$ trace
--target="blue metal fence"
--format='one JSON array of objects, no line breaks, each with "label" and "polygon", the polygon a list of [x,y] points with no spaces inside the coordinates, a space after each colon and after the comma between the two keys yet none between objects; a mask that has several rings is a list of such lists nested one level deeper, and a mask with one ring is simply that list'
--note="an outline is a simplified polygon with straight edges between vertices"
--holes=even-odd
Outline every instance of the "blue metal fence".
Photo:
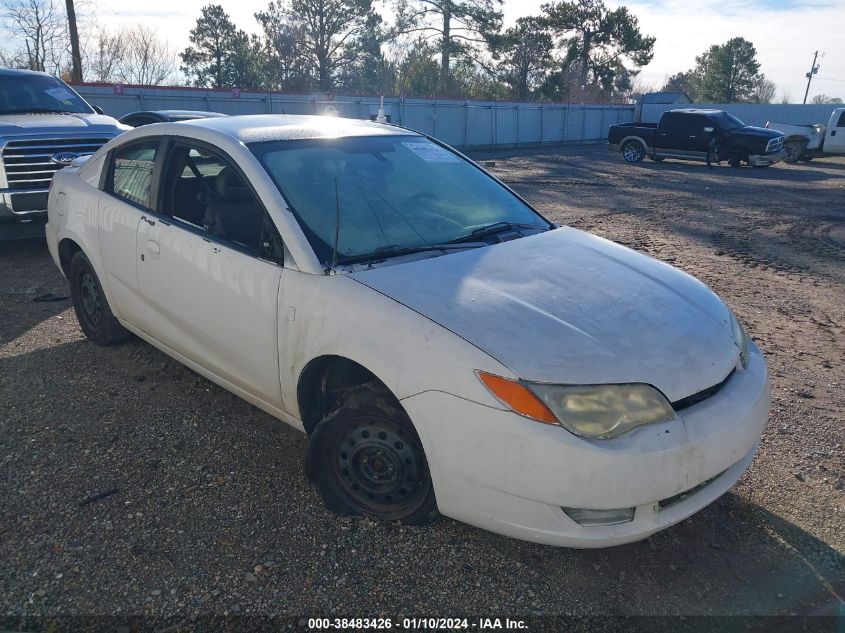
[{"label": "blue metal fence", "polygon": [[[507,102],[433,99],[385,98],[385,110],[393,122],[427,133],[457,147],[509,147],[540,144],[599,141],[606,138],[609,125],[633,120],[634,105],[592,105],[526,102]],[[96,85],[74,86],[91,104],[100,106],[106,113],[118,117],[136,110],[184,109],[222,112],[228,114],[286,113],[291,114],[332,114],[355,118],[370,118],[378,112],[380,98],[373,96],[335,96],[323,94],[289,94],[204,90],[186,88],[128,87]]]}]

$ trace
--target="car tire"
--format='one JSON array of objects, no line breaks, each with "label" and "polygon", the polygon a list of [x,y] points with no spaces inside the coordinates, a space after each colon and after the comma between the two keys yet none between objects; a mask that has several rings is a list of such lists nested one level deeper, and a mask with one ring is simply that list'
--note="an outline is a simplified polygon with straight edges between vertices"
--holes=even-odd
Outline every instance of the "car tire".
[{"label": "car tire", "polygon": [[739,152],[734,152],[730,155],[729,162],[730,167],[735,168],[740,168],[745,157]]},{"label": "car tire", "polygon": [[801,159],[805,144],[799,141],[790,141],[784,144],[784,148],[788,155],[784,158],[784,162],[792,164],[796,163]]},{"label": "car tire", "polygon": [[438,517],[435,497],[427,462],[421,442],[410,420],[395,398],[369,383],[349,391],[331,413],[318,423],[310,437],[306,460],[306,476],[316,486],[327,508],[338,515],[360,514],[411,525],[427,525]]},{"label": "car tire", "polygon": [[621,150],[622,156],[627,162],[634,163],[642,162],[646,155],[646,149],[641,141],[631,139],[627,141],[622,145]]},{"label": "car tire", "polygon": [[70,264],[68,277],[72,302],[80,327],[87,338],[96,344],[103,346],[113,345],[127,340],[131,335],[118,321],[111,310],[99,280],[89,260],[81,250],[73,256]]}]

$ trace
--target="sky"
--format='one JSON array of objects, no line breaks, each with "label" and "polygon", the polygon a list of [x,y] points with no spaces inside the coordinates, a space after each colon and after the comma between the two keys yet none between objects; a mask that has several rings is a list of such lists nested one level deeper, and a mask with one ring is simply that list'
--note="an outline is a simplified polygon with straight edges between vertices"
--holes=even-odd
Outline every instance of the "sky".
[{"label": "sky", "polygon": [[[806,85],[805,75],[810,68],[814,51],[820,50],[819,72],[813,80],[809,97],[820,93],[845,98],[845,4],[840,0],[633,0],[625,2],[605,0],[608,7],[624,5],[638,18],[642,32],[657,37],[653,61],[641,70],[642,82],[660,87],[668,76],[694,66],[696,56],[715,43],[722,43],[735,36],[741,36],[753,42],[757,50],[762,72],[778,86],[777,99],[787,94],[792,102],[802,102]],[[203,6],[215,0],[96,0],[95,18],[105,26],[117,28],[142,23],[153,28],[177,50],[182,51],[188,44],[188,34]],[[268,0],[218,0],[239,28],[249,32],[260,32],[252,14],[267,7]],[[538,14],[543,0],[504,0],[502,6],[506,25],[511,24],[520,16]]]}]

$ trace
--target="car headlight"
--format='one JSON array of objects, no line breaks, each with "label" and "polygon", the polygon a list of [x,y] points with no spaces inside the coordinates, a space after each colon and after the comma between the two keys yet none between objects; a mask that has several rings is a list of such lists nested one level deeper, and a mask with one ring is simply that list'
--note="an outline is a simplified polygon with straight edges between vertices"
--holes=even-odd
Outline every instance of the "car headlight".
[{"label": "car headlight", "polygon": [[666,397],[657,389],[649,385],[640,383],[575,386],[523,383],[478,371],[479,377],[494,395],[515,412],[544,423],[560,425],[576,435],[592,438],[607,439],[617,437],[644,425],[676,418],[676,414]]},{"label": "car headlight", "polygon": [[749,343],[747,335],[743,327],[734,313],[729,308],[733,338],[740,351],[740,359],[742,367],[745,368],[748,366],[749,354]]}]

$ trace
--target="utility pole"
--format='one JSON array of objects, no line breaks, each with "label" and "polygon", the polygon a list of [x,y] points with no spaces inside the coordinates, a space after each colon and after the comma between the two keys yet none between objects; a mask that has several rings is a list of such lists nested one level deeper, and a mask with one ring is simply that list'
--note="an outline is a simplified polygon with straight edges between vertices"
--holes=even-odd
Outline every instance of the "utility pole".
[{"label": "utility pole", "polygon": [[74,3],[74,0],[66,0],[66,10],[68,19],[72,58],[71,83],[83,83],[81,54]]},{"label": "utility pole", "polygon": [[[816,63],[819,54],[817,49],[814,54],[814,59],[810,71],[805,75],[808,80],[804,98],[803,103],[806,104],[811,82],[813,75],[817,74],[819,70],[819,67]],[[71,0],[67,0],[70,2]]]}]

